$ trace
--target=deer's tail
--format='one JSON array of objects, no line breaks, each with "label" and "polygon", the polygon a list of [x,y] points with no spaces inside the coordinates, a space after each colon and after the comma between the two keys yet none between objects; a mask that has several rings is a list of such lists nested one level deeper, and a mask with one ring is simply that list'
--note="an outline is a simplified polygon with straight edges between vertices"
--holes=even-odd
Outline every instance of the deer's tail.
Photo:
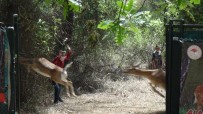
[{"label": "deer's tail", "polygon": [[70,67],[72,67],[70,66],[74,63],[72,62],[71,62],[64,67],[64,71],[65,71]]}]

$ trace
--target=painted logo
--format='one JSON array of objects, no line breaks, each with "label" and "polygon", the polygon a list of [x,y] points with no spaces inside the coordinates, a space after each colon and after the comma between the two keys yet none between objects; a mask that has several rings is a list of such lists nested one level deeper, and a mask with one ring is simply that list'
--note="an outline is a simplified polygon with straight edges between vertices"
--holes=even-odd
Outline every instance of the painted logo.
[{"label": "painted logo", "polygon": [[189,58],[195,60],[199,59],[202,55],[202,51],[200,47],[196,45],[191,45],[187,50],[187,54]]}]

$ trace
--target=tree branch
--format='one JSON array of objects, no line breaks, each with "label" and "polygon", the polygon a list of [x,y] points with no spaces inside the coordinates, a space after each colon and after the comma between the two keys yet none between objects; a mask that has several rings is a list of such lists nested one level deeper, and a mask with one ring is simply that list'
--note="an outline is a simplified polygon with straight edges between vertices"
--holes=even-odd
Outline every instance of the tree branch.
[{"label": "tree branch", "polygon": [[143,1],[145,2],[143,2],[141,7],[138,9],[136,13],[140,12],[140,10],[144,7],[146,0]]}]

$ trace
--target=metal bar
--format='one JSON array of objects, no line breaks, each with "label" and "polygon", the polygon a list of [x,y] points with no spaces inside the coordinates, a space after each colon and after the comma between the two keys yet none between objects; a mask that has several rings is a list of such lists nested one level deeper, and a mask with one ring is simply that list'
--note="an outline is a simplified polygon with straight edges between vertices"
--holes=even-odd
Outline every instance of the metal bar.
[{"label": "metal bar", "polygon": [[19,44],[18,29],[18,16],[19,15],[15,14],[13,16],[14,29],[15,33],[15,52],[16,56],[15,54],[16,60],[15,58],[16,72],[16,109],[18,113],[19,114],[20,114],[20,80],[22,79],[20,79],[18,63],[18,57],[19,47],[18,43]]},{"label": "metal bar", "polygon": [[[166,94],[167,95],[166,100],[166,106],[167,114],[174,114],[179,112],[179,101],[180,93],[179,95],[180,87],[180,81],[179,77],[181,61],[181,54],[178,53],[181,52],[181,43],[178,41],[173,41],[174,35],[178,35],[175,37],[179,37],[177,38],[179,41],[179,38],[183,37],[185,31],[185,27],[189,25],[184,24],[184,20],[170,20],[168,25],[166,25],[167,31],[166,31],[168,35],[166,37],[166,45],[167,43],[166,50],[166,75],[167,83],[166,81],[167,87],[166,85],[167,89]],[[195,25],[194,27],[196,27]],[[192,28],[191,26],[190,28]],[[177,23],[179,24],[176,24]],[[177,25],[179,26],[176,26]],[[176,33],[178,34],[175,34]]]},{"label": "metal bar", "polygon": [[[178,27],[182,26],[186,28],[202,28],[203,26],[202,24],[181,24],[183,25],[179,24],[174,24],[173,26],[174,28],[178,28]],[[166,27],[171,25],[167,24],[166,23]]]},{"label": "metal bar", "polygon": [[183,38],[184,32],[184,25],[183,27],[184,23],[184,20],[183,20],[179,23],[181,24],[180,37]]},{"label": "metal bar", "polygon": [[4,27],[4,23],[2,22],[0,22],[0,27]]},{"label": "metal bar", "polygon": [[16,86],[15,77],[16,79],[15,74],[15,62],[14,58],[15,54],[14,49],[14,41],[15,43],[14,38],[14,28],[12,27],[8,27],[7,30],[9,42],[10,48],[11,57],[10,68],[10,73],[11,89],[11,97],[9,110],[9,114],[15,114],[16,106],[15,108],[16,102],[16,90],[15,86],[16,88],[15,84]]},{"label": "metal bar", "polygon": [[172,19],[169,21],[176,22],[183,22],[185,20],[183,19]]},{"label": "metal bar", "polygon": [[166,26],[166,110],[167,114],[171,114],[171,94],[170,96],[171,90],[171,82],[170,78],[171,68],[171,62],[170,64],[171,58],[171,50],[172,44],[173,28],[173,21],[170,21],[169,24],[169,26]]}]

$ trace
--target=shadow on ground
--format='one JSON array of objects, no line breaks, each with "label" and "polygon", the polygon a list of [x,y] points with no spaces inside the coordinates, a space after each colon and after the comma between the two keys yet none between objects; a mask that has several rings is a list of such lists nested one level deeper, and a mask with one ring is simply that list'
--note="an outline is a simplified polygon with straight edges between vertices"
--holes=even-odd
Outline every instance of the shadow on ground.
[{"label": "shadow on ground", "polygon": [[146,113],[144,114],[166,114],[166,111],[154,111],[156,112]]}]

